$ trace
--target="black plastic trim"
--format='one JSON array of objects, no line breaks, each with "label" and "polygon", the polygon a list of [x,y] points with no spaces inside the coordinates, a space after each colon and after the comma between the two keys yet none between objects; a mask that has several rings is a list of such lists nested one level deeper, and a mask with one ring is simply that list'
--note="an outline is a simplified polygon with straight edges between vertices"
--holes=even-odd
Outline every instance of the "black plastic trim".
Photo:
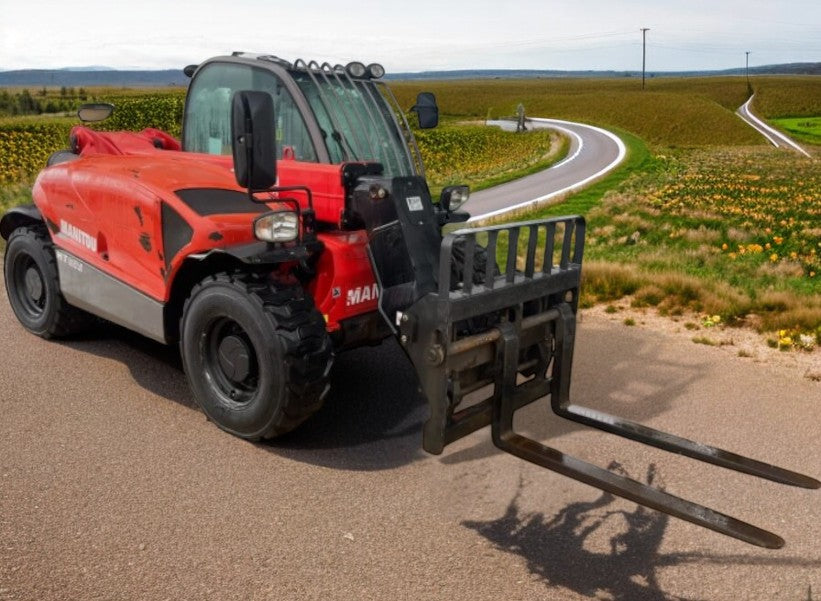
[{"label": "black plastic trim", "polygon": [[247,192],[233,190],[213,188],[188,188],[174,191],[176,195],[191,209],[201,216],[207,216],[219,214],[234,214],[249,213],[260,214],[269,211],[266,205],[249,199]]},{"label": "black plastic trim", "polygon": [[289,246],[259,241],[252,242],[221,248],[213,249],[202,255],[195,255],[199,260],[214,256],[229,256],[249,265],[258,265],[262,266],[279,264],[287,262],[306,260],[312,255],[323,250],[325,245],[320,241],[315,240]]},{"label": "black plastic trim", "polygon": [[190,242],[193,236],[193,228],[170,206],[166,203],[162,203],[161,215],[162,221],[162,229],[164,256],[165,264],[168,269],[172,260],[184,246]]}]

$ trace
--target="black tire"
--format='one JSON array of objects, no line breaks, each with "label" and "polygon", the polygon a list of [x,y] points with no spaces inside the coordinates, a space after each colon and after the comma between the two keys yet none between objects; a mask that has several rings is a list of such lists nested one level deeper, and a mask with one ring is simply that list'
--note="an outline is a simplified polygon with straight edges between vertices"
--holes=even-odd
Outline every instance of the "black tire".
[{"label": "black tire", "polygon": [[[464,270],[466,259],[466,239],[460,238],[454,242],[452,249],[451,280],[453,284],[460,283],[464,280]],[[488,258],[487,251],[485,247],[477,243],[474,247],[473,270],[473,275],[472,280],[474,285],[479,285],[483,284],[485,279],[488,265]],[[494,264],[495,268],[495,275],[499,275],[499,270],[498,265]]]},{"label": "black tire", "polygon": [[[483,332],[493,327],[499,322],[500,316],[499,312],[492,312],[483,315],[479,315],[455,324],[456,330],[459,335],[470,335]],[[466,253],[465,248],[465,240],[461,238],[455,241],[452,251],[451,274],[452,289],[463,283],[465,272]],[[472,283],[477,286],[485,283],[488,266],[488,256],[486,248],[477,243],[474,248]],[[499,275],[499,266],[494,262],[494,275]]]},{"label": "black tire", "polygon": [[63,337],[80,332],[88,326],[92,318],[89,314],[69,304],[61,294],[56,259],[53,244],[45,228],[37,226],[24,226],[13,231],[8,240],[5,253],[4,268],[5,285],[11,306],[20,323],[31,332],[46,339]]},{"label": "black tire", "polygon": [[244,439],[255,440],[271,438],[293,430],[319,409],[329,389],[329,377],[333,356],[331,342],[325,328],[325,321],[300,286],[277,284],[265,278],[248,274],[217,274],[196,285],[184,306],[180,342],[184,370],[197,402],[207,416],[221,428]]},{"label": "black tire", "polygon": [[[459,335],[472,335],[484,332],[497,325],[501,320],[501,312],[492,312],[471,318],[455,324],[456,330]],[[546,343],[541,344],[524,349],[520,352],[520,362],[523,363],[528,360],[536,360],[536,367],[522,372],[525,376],[529,377],[540,371],[545,372],[552,358],[553,354],[552,347]],[[465,244],[464,239],[458,239],[454,244],[452,254],[451,277],[452,281],[461,283],[464,277],[464,268],[466,259]],[[486,248],[477,243],[474,247],[474,258],[473,285],[480,285],[484,283],[489,262]],[[523,318],[541,312],[542,301],[537,299],[524,304],[523,309]],[[498,275],[500,271],[498,264],[494,264],[494,274]]]}]

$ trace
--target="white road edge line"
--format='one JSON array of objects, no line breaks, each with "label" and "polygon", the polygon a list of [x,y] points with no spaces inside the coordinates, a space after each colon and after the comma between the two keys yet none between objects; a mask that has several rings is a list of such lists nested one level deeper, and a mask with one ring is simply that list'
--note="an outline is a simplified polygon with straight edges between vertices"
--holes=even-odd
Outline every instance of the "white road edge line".
[{"label": "white road edge line", "polygon": [[768,125],[759,119],[750,111],[749,106],[755,96],[753,94],[742,106],[743,113],[741,113],[742,120],[748,118],[753,121],[755,128],[771,142],[774,146],[779,147],[778,142],[771,137],[767,132],[771,134],[781,141],[811,159],[811,155],[788,137]]},{"label": "white road edge line", "polygon": [[[619,150],[617,157],[609,164],[599,171],[578,182],[552,193],[514,205],[470,218],[467,223],[473,222],[496,216],[528,206],[536,204],[577,190],[594,180],[599,178],[613,169],[623,161],[626,155],[626,147],[621,139],[613,133],[601,128],[581,123],[554,119],[538,118],[529,118],[529,120],[541,123],[571,125],[590,129],[606,136],[615,142]],[[554,168],[577,157],[583,146],[580,136],[574,132],[570,132],[577,136],[580,142],[578,152],[550,168]],[[563,131],[569,131],[559,126]]]},{"label": "white road edge line", "polygon": [[565,133],[575,138],[578,146],[574,153],[570,156],[566,157],[559,162],[549,167],[549,169],[555,169],[564,165],[577,158],[582,151],[584,144],[582,137],[577,133],[571,130],[561,126],[555,126],[556,129]]},{"label": "white road edge line", "polygon": [[[559,130],[575,138],[577,142],[577,147],[574,153],[546,169],[552,170],[562,166],[567,163],[577,158],[580,154],[584,145],[583,140],[579,134],[562,126],[554,125],[554,129]],[[528,121],[547,122],[552,122],[557,120],[533,118],[528,118]],[[494,121],[492,122],[486,122],[492,126],[498,126],[499,121]]]}]

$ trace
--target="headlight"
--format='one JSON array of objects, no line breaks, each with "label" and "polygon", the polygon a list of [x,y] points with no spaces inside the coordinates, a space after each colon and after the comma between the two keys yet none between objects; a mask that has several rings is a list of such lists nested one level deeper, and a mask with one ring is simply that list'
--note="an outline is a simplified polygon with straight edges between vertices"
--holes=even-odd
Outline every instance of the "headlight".
[{"label": "headlight", "polygon": [[257,239],[268,242],[289,242],[297,239],[299,232],[299,219],[297,213],[290,211],[278,211],[264,214],[254,221],[254,233]]},{"label": "headlight", "polygon": [[470,190],[468,186],[451,186],[443,189],[440,198],[440,205],[443,210],[447,212],[457,211],[469,198]]},{"label": "headlight", "polygon": [[382,78],[385,74],[385,70],[383,66],[379,64],[373,63],[367,66],[367,71],[370,78],[377,79]]},{"label": "headlight", "polygon": [[361,78],[365,76],[367,72],[365,65],[359,62],[351,62],[346,65],[346,69],[349,75],[354,78]]}]

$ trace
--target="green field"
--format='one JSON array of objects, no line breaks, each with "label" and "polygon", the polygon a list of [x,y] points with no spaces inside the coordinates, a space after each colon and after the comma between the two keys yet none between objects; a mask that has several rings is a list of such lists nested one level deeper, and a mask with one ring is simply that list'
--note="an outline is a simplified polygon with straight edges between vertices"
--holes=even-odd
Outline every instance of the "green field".
[{"label": "green field", "polygon": [[821,116],[816,117],[803,117],[781,118],[770,119],[770,121],[780,129],[797,140],[808,144],[821,145]]}]

